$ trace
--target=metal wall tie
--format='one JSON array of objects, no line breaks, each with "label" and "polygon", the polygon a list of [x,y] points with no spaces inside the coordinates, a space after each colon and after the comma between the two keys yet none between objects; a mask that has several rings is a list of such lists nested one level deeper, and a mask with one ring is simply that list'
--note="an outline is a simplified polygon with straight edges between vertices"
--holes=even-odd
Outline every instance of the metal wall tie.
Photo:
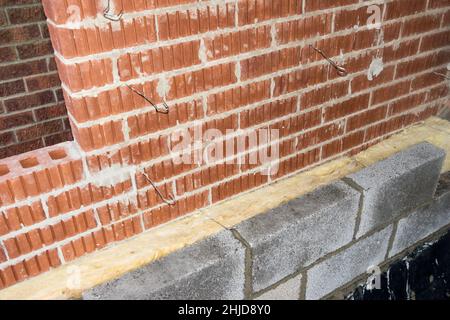
[{"label": "metal wall tie", "polygon": [[324,58],[328,61],[328,63],[332,65],[337,71],[337,74],[342,77],[343,77],[349,74],[345,68],[338,65],[331,59],[321,50],[311,45],[308,45],[317,52]]},{"label": "metal wall tie", "polygon": [[170,206],[174,206],[176,203],[176,201],[173,196],[169,194],[169,199],[166,198],[159,189],[153,181],[149,178],[148,174],[144,171],[142,171],[142,172],[144,176],[152,186],[162,201]]},{"label": "metal wall tie", "polygon": [[154,107],[156,111],[160,113],[167,114],[169,113],[169,107],[163,99],[163,108],[159,107],[155,104],[147,97],[146,98],[145,94],[139,91],[131,86],[127,84],[126,85],[127,87],[135,93],[142,97],[144,99],[148,102]]},{"label": "metal wall tie", "polygon": [[122,9],[118,15],[117,15],[110,13],[111,7],[110,0],[107,1],[107,6],[104,11],[103,14],[104,17],[109,20],[114,21],[118,21],[122,18],[123,14],[123,10]]}]

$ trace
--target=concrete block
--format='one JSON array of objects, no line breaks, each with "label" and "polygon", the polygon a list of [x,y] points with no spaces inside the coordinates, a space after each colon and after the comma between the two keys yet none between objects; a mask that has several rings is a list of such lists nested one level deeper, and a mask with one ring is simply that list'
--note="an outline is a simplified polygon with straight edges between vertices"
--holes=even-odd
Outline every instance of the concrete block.
[{"label": "concrete block", "polygon": [[306,299],[311,300],[319,299],[330,293],[361,275],[366,273],[370,267],[378,266],[383,261],[387,252],[389,240],[392,232],[392,225],[388,227],[368,237],[363,239],[342,251],[312,267],[307,273],[306,294]]},{"label": "concrete block", "polygon": [[300,296],[301,280],[301,275],[297,276],[280,284],[276,287],[266,292],[254,300],[298,300]]},{"label": "concrete block", "polygon": [[348,177],[361,188],[364,195],[361,216],[361,221],[357,238],[380,226],[385,225],[404,212],[411,210],[432,199],[439,177],[445,155],[444,151],[429,143],[425,142],[413,146],[398,153],[389,158],[374,164]]},{"label": "concrete block", "polygon": [[389,254],[390,257],[394,256],[435,232],[444,227],[450,224],[450,193],[446,193],[431,203],[417,210],[399,221],[395,237],[392,248]]},{"label": "concrete block", "polygon": [[282,206],[243,222],[235,227],[238,232],[251,248],[252,258],[252,284],[254,293],[260,291],[274,284],[315,261],[319,258],[337,249],[350,242],[352,238],[358,209],[360,194],[341,180],[316,190],[309,194],[300,197]]},{"label": "concrete block", "polygon": [[171,299],[175,300],[238,299],[244,299],[245,249],[239,241],[234,238],[231,232],[223,231],[213,236],[167,256],[142,268],[136,270],[108,283],[103,284],[86,292],[83,296],[84,299],[95,300],[99,299],[154,300]]}]

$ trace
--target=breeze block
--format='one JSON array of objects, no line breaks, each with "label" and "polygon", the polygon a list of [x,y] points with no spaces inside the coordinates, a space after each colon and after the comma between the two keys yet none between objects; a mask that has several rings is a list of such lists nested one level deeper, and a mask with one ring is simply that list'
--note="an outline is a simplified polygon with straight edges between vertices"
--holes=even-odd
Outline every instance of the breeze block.
[{"label": "breeze block", "polygon": [[255,293],[279,281],[285,277],[310,264],[319,258],[349,243],[352,239],[360,195],[357,191],[342,182],[338,181],[293,200],[282,206],[243,222],[236,227],[237,232],[244,238],[250,247],[252,258],[252,285]]},{"label": "breeze block", "polygon": [[243,245],[233,237],[232,233],[228,231],[223,231],[215,235],[167,256],[148,265],[127,274],[117,279],[94,288],[86,292],[82,297],[87,300],[142,300],[185,299],[189,300],[230,299],[244,299],[244,287],[245,251]]},{"label": "breeze block", "polygon": [[427,142],[423,142],[402,151],[382,161],[376,163],[347,177],[350,181],[354,182],[363,194],[363,201],[361,211],[361,220],[357,236],[360,237],[368,232],[386,224],[396,217],[431,200],[435,191],[445,156],[445,151]]}]

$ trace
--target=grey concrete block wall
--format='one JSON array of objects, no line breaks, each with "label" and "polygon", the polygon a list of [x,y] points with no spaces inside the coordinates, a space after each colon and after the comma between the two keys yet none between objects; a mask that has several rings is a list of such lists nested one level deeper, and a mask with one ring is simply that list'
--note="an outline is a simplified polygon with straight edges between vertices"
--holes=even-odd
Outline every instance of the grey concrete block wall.
[{"label": "grey concrete block wall", "polygon": [[348,284],[365,274],[369,268],[386,262],[385,258],[393,256],[417,244],[426,237],[434,236],[438,230],[450,226],[450,179],[442,178],[438,193],[433,197],[444,157],[443,151],[427,143],[423,143],[412,147],[348,177],[345,181],[336,181],[269,211],[256,216],[239,224],[232,230],[226,230],[110,282],[99,286],[84,293],[84,299],[258,299],[278,300],[305,297],[309,299],[319,299]]},{"label": "grey concrete block wall", "polygon": [[190,246],[135,271],[129,273],[117,279],[99,286],[83,294],[83,298],[88,300],[107,299],[141,300],[180,299],[197,300],[216,299],[244,299],[245,250],[242,244],[234,238],[231,232],[223,231],[218,234]]},{"label": "grey concrete block wall", "polygon": [[415,211],[411,214],[399,221],[392,248],[389,255],[391,257],[414,245],[416,243],[442,228],[450,224],[450,192],[446,192],[434,201]]},{"label": "grey concrete block wall", "polygon": [[341,181],[338,181],[294,200],[283,206],[252,218],[236,226],[236,230],[240,235],[250,246],[252,258],[252,284],[253,292],[257,292],[272,285],[330,252],[334,251],[347,244],[352,240],[360,196],[358,192]]},{"label": "grey concrete block wall", "polygon": [[319,299],[330,293],[349,282],[360,275],[366,273],[370,267],[376,266],[382,262],[387,252],[389,240],[392,232],[392,225],[380,231],[361,240],[339,253],[325,260],[314,266],[307,272],[306,299]]},{"label": "grey concrete block wall", "polygon": [[261,295],[254,300],[298,300],[300,297],[300,293],[302,277],[303,276],[299,275],[282,283],[277,286]]},{"label": "grey concrete block wall", "polygon": [[389,158],[379,162],[347,177],[357,185],[363,191],[363,199],[360,224],[357,238],[378,227],[388,223],[401,214],[431,200],[435,190],[445,156],[445,152],[429,143],[425,142],[413,146],[396,154]]}]

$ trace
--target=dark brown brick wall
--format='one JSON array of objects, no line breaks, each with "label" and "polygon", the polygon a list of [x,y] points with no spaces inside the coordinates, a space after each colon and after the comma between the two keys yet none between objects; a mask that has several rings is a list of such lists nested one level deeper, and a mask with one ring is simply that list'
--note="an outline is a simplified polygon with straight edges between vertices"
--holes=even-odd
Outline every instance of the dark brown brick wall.
[{"label": "dark brown brick wall", "polygon": [[0,0],[0,159],[72,139],[72,136],[61,89],[61,82],[58,75],[44,14],[40,0]]}]

